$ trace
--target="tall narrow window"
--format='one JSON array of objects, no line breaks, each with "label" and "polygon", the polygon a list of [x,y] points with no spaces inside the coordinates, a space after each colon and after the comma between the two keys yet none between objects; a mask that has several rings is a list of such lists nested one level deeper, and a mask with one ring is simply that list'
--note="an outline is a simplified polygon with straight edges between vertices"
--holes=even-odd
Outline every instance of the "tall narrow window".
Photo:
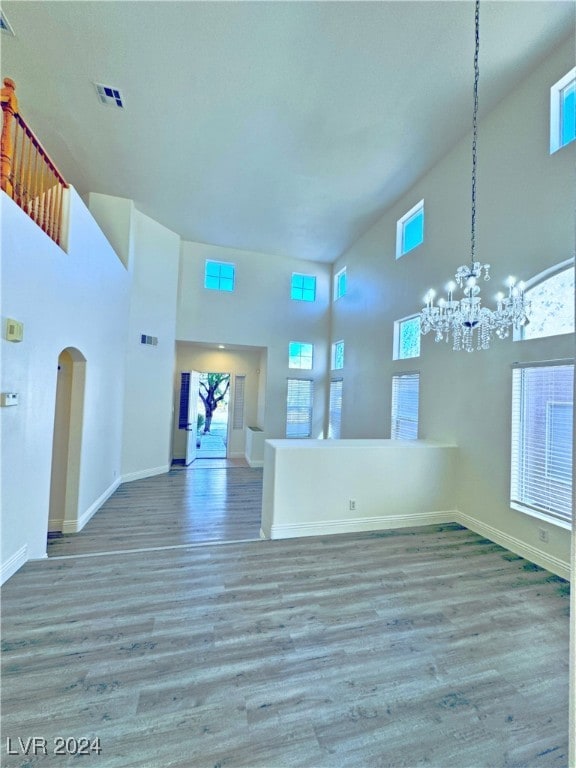
[{"label": "tall narrow window", "polygon": [[330,382],[329,405],[329,414],[328,439],[340,439],[341,435],[342,390],[343,386],[343,379],[334,379]]},{"label": "tall narrow window", "polygon": [[287,405],[286,438],[309,438],[311,434],[312,424],[312,412],[314,384],[312,380],[302,379],[288,379],[287,392]]},{"label": "tall narrow window", "polygon": [[511,490],[511,507],[528,513],[535,512],[556,521],[570,522],[572,518],[572,469],[573,377],[574,365],[570,364],[529,364],[515,367],[513,371]]},{"label": "tall narrow window", "polygon": [[415,248],[424,241],[424,200],[422,200],[397,221],[396,258],[399,258]]},{"label": "tall narrow window", "polygon": [[314,276],[296,273],[293,273],[291,283],[291,299],[311,302],[315,301],[316,295],[316,277]]},{"label": "tall narrow window", "polygon": [[301,342],[289,342],[289,368],[309,370],[313,369],[313,344]]},{"label": "tall narrow window", "polygon": [[550,96],[550,150],[551,154],[573,141],[576,137],[576,66],[551,87]]},{"label": "tall narrow window", "polygon": [[234,400],[233,413],[232,428],[235,430],[240,430],[244,428],[244,416],[245,394],[245,389],[246,375],[235,375],[234,394]]},{"label": "tall narrow window", "polygon": [[347,286],[347,275],[346,266],[336,273],[334,277],[334,302],[346,294]]},{"label": "tall narrow window", "polygon": [[420,315],[414,315],[394,322],[394,346],[393,359],[406,359],[420,356]]},{"label": "tall narrow window", "polygon": [[343,340],[332,343],[331,368],[333,370],[338,370],[343,369],[344,365],[344,341]]},{"label": "tall narrow window", "polygon": [[404,440],[417,439],[418,435],[419,389],[419,373],[396,374],[392,378],[392,411],[391,438]]},{"label": "tall narrow window", "polygon": [[181,372],[180,394],[179,407],[179,421],[178,423],[179,429],[186,429],[188,425],[189,397],[190,397],[190,372]]},{"label": "tall narrow window", "polygon": [[205,287],[209,289],[230,292],[234,290],[235,272],[235,265],[231,263],[219,262],[206,260],[205,267]]}]

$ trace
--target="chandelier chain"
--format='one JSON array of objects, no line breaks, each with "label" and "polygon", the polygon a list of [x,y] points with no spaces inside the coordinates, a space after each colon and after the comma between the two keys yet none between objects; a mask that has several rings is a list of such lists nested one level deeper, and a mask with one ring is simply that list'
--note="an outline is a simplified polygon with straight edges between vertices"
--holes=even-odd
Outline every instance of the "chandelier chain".
[{"label": "chandelier chain", "polygon": [[476,0],[475,9],[475,44],[474,67],[474,83],[473,92],[474,96],[473,117],[472,161],[471,205],[471,264],[473,265],[475,261],[475,257],[476,235],[475,231],[476,217],[476,189],[477,167],[478,101],[479,69],[479,56],[480,34],[479,16],[480,10],[480,0]]}]

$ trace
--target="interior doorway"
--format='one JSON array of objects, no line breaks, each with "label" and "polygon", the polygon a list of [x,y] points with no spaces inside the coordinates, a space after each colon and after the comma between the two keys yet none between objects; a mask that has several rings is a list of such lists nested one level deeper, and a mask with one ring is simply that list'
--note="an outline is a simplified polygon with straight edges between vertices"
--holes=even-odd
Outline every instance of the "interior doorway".
[{"label": "interior doorway", "polygon": [[67,348],[60,353],[58,360],[51,475],[49,515],[47,528],[49,536],[78,531],[80,466],[83,421],[86,359],[76,348]]},{"label": "interior doorway", "polygon": [[201,372],[199,380],[198,403],[198,427],[196,459],[202,459],[227,458],[228,450],[228,440],[230,389],[230,373],[212,372]]}]

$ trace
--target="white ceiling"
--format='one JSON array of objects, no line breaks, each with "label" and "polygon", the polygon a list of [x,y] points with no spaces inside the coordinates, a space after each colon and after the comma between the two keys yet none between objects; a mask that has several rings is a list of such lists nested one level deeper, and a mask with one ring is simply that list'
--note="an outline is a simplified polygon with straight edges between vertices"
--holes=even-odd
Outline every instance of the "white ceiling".
[{"label": "white ceiling", "polygon": [[[16,36],[1,35],[2,75],[15,79],[22,113],[68,180],[82,193],[93,191],[134,199],[139,209],[189,240],[321,261],[333,261],[471,127],[475,5],[470,1],[326,2],[202,2],[161,0],[108,2],[35,0],[1,3]],[[483,1],[481,5],[480,108],[485,113],[557,46],[574,33],[575,4],[569,0]],[[93,82],[119,87],[125,100],[124,112],[101,105]]]}]

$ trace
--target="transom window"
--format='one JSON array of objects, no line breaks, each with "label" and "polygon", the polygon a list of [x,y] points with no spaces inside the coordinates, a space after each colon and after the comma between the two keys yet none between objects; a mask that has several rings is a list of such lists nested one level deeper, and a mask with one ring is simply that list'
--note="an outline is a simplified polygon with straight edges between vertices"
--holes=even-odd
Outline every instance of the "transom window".
[{"label": "transom window", "polygon": [[291,283],[291,299],[311,302],[315,301],[316,295],[316,277],[314,276],[296,273],[293,273]]},{"label": "transom window", "polygon": [[553,153],[573,141],[576,137],[576,66],[551,87],[550,98],[550,153]]},{"label": "transom window", "polygon": [[392,376],[392,409],[391,438],[396,439],[418,439],[419,387],[419,373],[405,373]]},{"label": "transom window", "polygon": [[229,263],[206,260],[205,267],[205,287],[209,289],[229,292],[234,290],[235,274],[235,264]]},{"label": "transom window", "polygon": [[568,527],[572,517],[572,474],[573,438],[572,433],[573,411],[573,363],[559,364],[532,364],[516,366],[513,371],[511,485],[511,505],[514,509],[558,522]]},{"label": "transom window", "polygon": [[287,410],[286,433],[286,438],[308,438],[311,436],[312,424],[312,415],[314,384],[312,380],[300,379],[288,379],[287,388]]},{"label": "transom window", "polygon": [[334,299],[335,301],[340,298],[346,294],[347,286],[347,278],[346,267],[337,272],[334,278]]},{"label": "transom window", "polygon": [[310,370],[313,366],[313,344],[302,342],[289,342],[289,368]]},{"label": "transom window", "polygon": [[530,322],[519,331],[515,333],[515,339],[532,339],[569,333],[573,333],[575,329],[574,294],[574,263],[570,261],[560,265],[552,271],[547,271],[530,282],[525,291],[525,297],[530,303]]},{"label": "transom window", "polygon": [[424,242],[424,200],[422,200],[406,213],[397,223],[396,258],[399,258]]},{"label": "transom window", "polygon": [[420,355],[420,315],[414,315],[394,322],[394,348],[393,359],[404,359],[416,357]]},{"label": "transom window", "polygon": [[344,368],[344,341],[342,340],[336,342],[332,344],[332,355],[331,366],[332,370],[338,370]]}]

